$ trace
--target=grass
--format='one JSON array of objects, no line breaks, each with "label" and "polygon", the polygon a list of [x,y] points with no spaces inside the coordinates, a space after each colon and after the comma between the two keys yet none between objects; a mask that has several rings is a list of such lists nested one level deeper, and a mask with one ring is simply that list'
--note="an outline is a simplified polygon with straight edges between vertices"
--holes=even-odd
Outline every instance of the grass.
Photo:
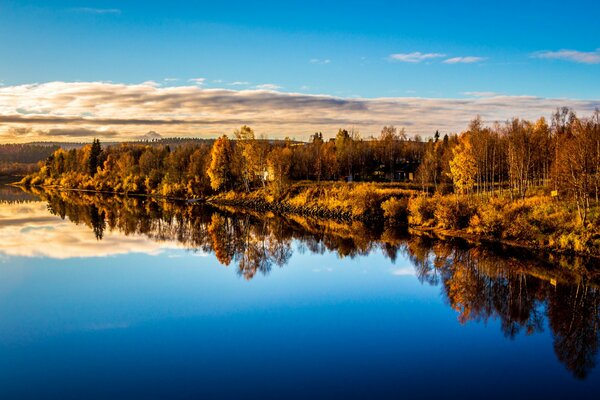
[{"label": "grass", "polygon": [[580,221],[574,204],[566,200],[557,201],[543,194],[537,194],[526,198],[512,201],[505,196],[472,197],[452,195],[427,197],[423,196],[412,197],[408,203],[408,222],[414,227],[459,231],[463,233],[503,241],[521,243],[529,247],[600,256],[600,206],[596,204],[591,207],[589,218],[585,225]]}]

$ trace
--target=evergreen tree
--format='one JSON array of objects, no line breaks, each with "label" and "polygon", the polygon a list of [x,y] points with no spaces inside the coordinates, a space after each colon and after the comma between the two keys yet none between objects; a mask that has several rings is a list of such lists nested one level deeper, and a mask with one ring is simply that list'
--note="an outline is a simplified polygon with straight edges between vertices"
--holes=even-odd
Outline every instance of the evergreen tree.
[{"label": "evergreen tree", "polygon": [[99,139],[94,139],[91,147],[90,154],[88,161],[88,167],[89,173],[92,177],[96,174],[99,164],[99,160],[102,150],[102,148]]}]

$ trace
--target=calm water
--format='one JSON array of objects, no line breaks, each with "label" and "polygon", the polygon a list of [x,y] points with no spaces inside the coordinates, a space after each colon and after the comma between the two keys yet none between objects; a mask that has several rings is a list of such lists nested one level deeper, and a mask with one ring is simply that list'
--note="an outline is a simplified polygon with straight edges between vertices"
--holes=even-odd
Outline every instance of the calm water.
[{"label": "calm water", "polygon": [[295,218],[285,220],[272,216],[145,200],[70,193],[26,193],[6,187],[0,189],[0,331],[0,399],[49,398],[234,398],[348,398],[571,398],[596,396],[600,387],[598,346],[600,327],[600,280],[596,274],[585,272],[586,261],[515,254],[502,249],[471,248],[455,243],[441,243],[391,230],[372,231],[359,224],[348,225]]}]

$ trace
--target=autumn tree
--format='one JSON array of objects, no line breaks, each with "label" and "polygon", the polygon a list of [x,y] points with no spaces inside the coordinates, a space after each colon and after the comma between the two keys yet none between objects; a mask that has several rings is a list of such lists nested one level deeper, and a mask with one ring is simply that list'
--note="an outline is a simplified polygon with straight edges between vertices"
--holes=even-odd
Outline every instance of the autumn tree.
[{"label": "autumn tree", "polygon": [[222,189],[231,187],[233,182],[232,165],[233,151],[229,140],[225,134],[214,142],[211,152],[211,161],[207,173],[210,179],[212,189],[217,191]]},{"label": "autumn tree", "polygon": [[264,180],[262,179],[266,164],[266,156],[264,146],[260,145],[255,137],[254,131],[248,126],[244,125],[239,129],[234,131],[234,135],[236,139],[235,152],[235,160],[240,171],[240,175],[246,191],[250,191],[253,184],[257,179],[264,183]]},{"label": "autumn tree", "polygon": [[586,225],[590,207],[590,199],[595,189],[595,184],[597,163],[596,159],[599,145],[598,128],[593,119],[587,119],[581,120],[576,118],[571,121],[569,132],[563,140],[561,146],[557,151],[556,167],[557,179],[560,187],[570,192],[575,200],[581,224]]},{"label": "autumn tree", "polygon": [[476,161],[473,154],[471,141],[469,134],[462,134],[459,137],[457,146],[453,148],[453,157],[450,162],[450,169],[451,177],[455,187],[459,193],[467,193],[471,192],[475,184],[475,175],[477,171]]},{"label": "autumn tree", "polygon": [[287,147],[275,147],[269,154],[267,160],[269,177],[271,180],[272,186],[275,194],[280,195],[287,185],[290,168],[291,166],[292,152],[290,148],[286,146]]},{"label": "autumn tree", "polygon": [[350,135],[348,130],[344,129],[339,129],[335,139],[336,156],[338,163],[338,168],[340,176],[346,176],[350,179],[352,179],[353,155],[353,147],[354,143],[353,139]]},{"label": "autumn tree", "polygon": [[320,182],[322,176],[323,170],[323,160],[322,151],[323,141],[323,137],[321,132],[317,132],[311,136],[312,159],[313,161],[314,175],[316,178],[317,182]]},{"label": "autumn tree", "polygon": [[390,177],[390,180],[394,181],[394,169],[395,167],[398,149],[398,141],[400,137],[397,130],[394,126],[384,126],[381,132],[379,139],[380,150],[382,158],[384,165],[387,165],[388,173]]},{"label": "autumn tree", "polygon": [[528,122],[515,119],[508,125],[507,139],[508,143],[507,156],[509,177],[509,181],[511,189],[511,197],[516,192],[519,198],[524,198],[529,182],[532,163],[533,145],[531,138],[532,134],[532,125]]}]

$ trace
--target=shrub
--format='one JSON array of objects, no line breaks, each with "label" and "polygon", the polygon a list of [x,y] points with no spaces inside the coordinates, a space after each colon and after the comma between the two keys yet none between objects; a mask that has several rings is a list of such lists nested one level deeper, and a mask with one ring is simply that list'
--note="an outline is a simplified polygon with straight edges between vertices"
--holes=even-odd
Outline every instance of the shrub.
[{"label": "shrub", "polygon": [[382,203],[381,208],[383,212],[384,218],[392,223],[402,223],[407,222],[408,218],[408,198],[404,197],[399,199],[395,197],[392,197]]},{"label": "shrub", "polygon": [[432,198],[429,198],[425,196],[418,196],[408,199],[408,211],[409,215],[408,220],[409,224],[419,226],[429,226],[433,224],[434,220],[435,204]]},{"label": "shrub", "polygon": [[435,200],[436,206],[434,214],[437,225],[443,228],[450,229],[463,229],[469,226],[470,221],[475,214],[475,207],[471,204],[467,198],[459,196],[454,196],[442,197],[436,196]]},{"label": "shrub", "polygon": [[505,219],[506,227],[503,233],[503,237],[507,239],[513,239],[531,241],[537,238],[540,233],[539,229],[534,225],[533,225],[529,219],[529,217],[525,212],[520,214],[512,215],[510,219],[509,218]]},{"label": "shrub", "polygon": [[504,223],[504,208],[508,202],[500,199],[486,199],[477,204],[477,211],[471,218],[469,225],[471,231],[479,234],[488,235],[499,238],[505,228]]},{"label": "shrub", "polygon": [[354,216],[372,215],[377,213],[380,207],[378,195],[372,186],[367,184],[362,184],[355,187],[351,192],[349,199],[349,204]]}]

